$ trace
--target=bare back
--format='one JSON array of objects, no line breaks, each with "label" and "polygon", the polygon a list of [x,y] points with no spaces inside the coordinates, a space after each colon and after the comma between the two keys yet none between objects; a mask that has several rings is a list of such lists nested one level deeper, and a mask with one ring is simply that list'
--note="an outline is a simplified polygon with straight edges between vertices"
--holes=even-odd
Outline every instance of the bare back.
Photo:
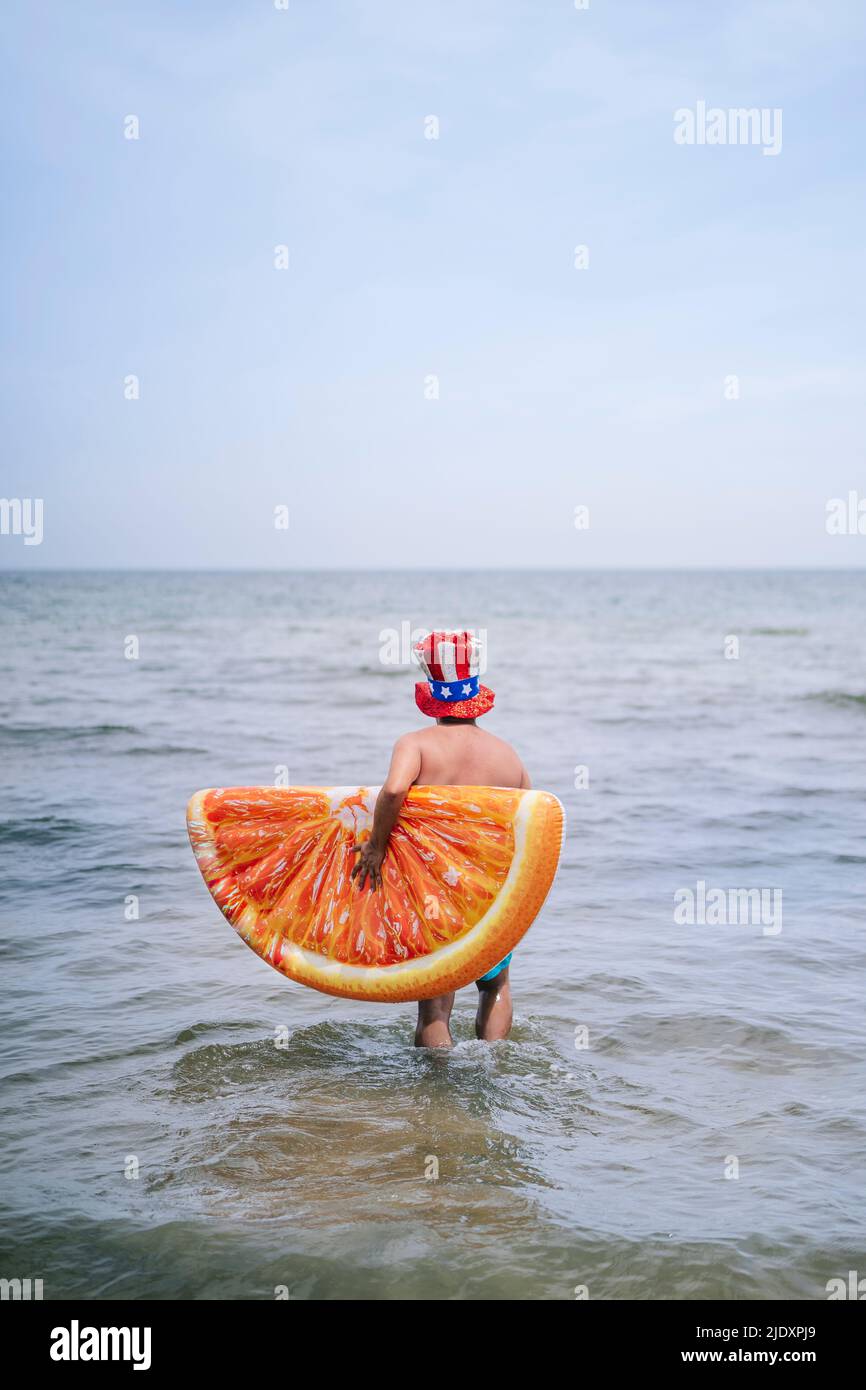
[{"label": "bare back", "polygon": [[414,745],[420,754],[420,770],[415,779],[415,785],[467,785],[513,787],[530,787],[530,782],[518,754],[508,743],[472,724],[444,724],[417,731],[403,737]]}]

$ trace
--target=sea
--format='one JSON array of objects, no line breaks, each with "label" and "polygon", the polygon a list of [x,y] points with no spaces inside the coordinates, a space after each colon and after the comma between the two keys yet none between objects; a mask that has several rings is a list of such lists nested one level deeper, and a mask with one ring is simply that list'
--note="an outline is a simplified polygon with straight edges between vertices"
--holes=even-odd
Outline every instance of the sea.
[{"label": "sea", "polygon": [[[831,1280],[866,1276],[863,1167],[866,1144],[866,787],[866,571],[498,571],[494,572],[0,572],[0,698],[2,1055],[1,1277],[41,1280],[44,1299],[269,1300],[824,1300]],[[380,784],[395,737],[420,725],[407,643],[419,628],[466,625],[482,631],[495,705],[484,726],[515,744],[535,784],[559,796],[569,819],[559,878],[511,964],[516,1019],[510,1039],[490,1045],[474,1039],[475,986],[457,995],[453,1051],[413,1048],[414,1006],[341,1001],[288,982],[251,953],[221,917],[202,881],[186,839],[185,803],[202,786]]]}]

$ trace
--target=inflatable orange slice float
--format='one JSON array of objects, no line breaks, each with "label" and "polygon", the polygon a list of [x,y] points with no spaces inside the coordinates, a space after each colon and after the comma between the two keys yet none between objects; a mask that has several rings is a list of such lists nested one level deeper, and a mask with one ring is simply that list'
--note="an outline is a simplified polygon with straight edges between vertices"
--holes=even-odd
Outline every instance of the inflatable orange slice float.
[{"label": "inflatable orange slice float", "polygon": [[190,840],[206,885],[227,920],[260,957],[293,980],[330,994],[380,1002],[397,1002],[431,997],[463,987],[493,968],[517,944],[538,914],[556,874],[564,832],[564,811],[551,793],[483,787],[423,787],[410,788],[390,838],[379,890],[360,889],[350,875],[356,860],[351,845],[369,836],[378,787],[259,787],[203,790],[193,795],[186,813]]}]

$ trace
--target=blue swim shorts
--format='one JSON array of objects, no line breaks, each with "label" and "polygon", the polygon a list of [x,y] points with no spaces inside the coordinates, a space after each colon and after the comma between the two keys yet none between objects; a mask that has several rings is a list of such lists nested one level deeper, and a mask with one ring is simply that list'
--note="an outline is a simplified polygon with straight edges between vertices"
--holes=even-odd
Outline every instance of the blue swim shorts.
[{"label": "blue swim shorts", "polygon": [[509,964],[512,958],[512,951],[504,959],[491,970],[481,977],[479,982],[489,982],[495,979]]}]

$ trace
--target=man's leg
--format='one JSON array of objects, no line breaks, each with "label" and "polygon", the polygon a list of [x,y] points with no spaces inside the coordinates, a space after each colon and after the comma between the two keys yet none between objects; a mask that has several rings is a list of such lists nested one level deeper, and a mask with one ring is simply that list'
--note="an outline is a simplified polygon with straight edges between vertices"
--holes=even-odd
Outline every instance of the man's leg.
[{"label": "man's leg", "polygon": [[487,1041],[493,1041],[507,1038],[511,1029],[513,1016],[508,964],[491,978],[484,977],[476,982],[479,993],[479,997],[475,1028],[477,1038]]},{"label": "man's leg", "polygon": [[434,998],[418,1001],[418,1017],[415,1033],[415,1046],[424,1047],[451,1047],[453,1043],[449,1027],[450,1017],[455,997],[454,992]]}]

